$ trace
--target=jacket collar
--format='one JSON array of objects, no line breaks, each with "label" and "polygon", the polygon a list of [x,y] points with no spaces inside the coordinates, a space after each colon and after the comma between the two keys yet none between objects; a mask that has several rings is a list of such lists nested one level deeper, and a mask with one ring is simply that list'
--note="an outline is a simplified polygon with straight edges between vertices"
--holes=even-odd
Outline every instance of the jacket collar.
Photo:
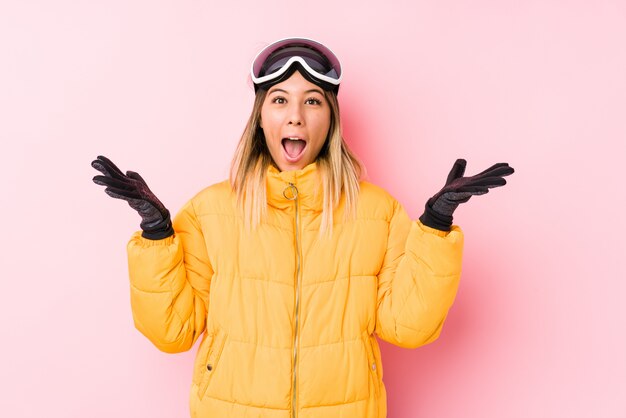
[{"label": "jacket collar", "polygon": [[323,191],[322,184],[318,169],[317,164],[314,162],[299,170],[281,172],[273,165],[268,168],[267,177],[267,201],[270,206],[282,209],[294,207],[294,190],[291,185],[295,186],[301,207],[317,211],[322,211],[323,195]]}]

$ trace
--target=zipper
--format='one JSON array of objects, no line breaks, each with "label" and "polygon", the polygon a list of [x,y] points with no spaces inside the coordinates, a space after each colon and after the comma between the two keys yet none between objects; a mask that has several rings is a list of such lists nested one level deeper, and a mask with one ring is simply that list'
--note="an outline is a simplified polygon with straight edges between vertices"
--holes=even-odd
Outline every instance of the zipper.
[{"label": "zipper", "polygon": [[[283,195],[286,199],[294,201],[295,207],[295,227],[296,249],[296,280],[295,323],[295,328],[293,344],[293,370],[292,393],[292,418],[297,418],[296,400],[297,400],[297,368],[298,330],[299,308],[301,273],[301,247],[299,210],[298,191],[297,187],[293,183],[289,183],[289,186],[283,190]],[[290,194],[285,193],[290,189]]]}]

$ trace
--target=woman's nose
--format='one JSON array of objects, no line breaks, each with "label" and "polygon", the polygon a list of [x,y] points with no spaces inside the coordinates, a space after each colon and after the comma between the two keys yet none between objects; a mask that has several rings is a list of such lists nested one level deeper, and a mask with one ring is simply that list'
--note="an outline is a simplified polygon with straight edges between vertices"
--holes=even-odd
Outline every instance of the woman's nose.
[{"label": "woman's nose", "polygon": [[291,106],[290,112],[288,118],[288,124],[291,125],[302,125],[303,122],[302,111],[301,107],[296,104]]}]

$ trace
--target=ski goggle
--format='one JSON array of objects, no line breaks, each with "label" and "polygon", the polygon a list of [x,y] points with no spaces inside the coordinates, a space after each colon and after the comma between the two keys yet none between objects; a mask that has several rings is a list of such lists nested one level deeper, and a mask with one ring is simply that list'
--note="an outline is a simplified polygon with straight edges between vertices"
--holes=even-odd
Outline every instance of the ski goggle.
[{"label": "ski goggle", "polygon": [[306,38],[285,38],[271,44],[259,52],[253,61],[251,68],[251,77],[256,91],[260,88],[265,88],[283,81],[289,77],[296,69],[300,69],[302,74],[305,78],[327,90],[334,90],[337,94],[342,75],[341,64],[336,55],[328,48],[316,41]]}]

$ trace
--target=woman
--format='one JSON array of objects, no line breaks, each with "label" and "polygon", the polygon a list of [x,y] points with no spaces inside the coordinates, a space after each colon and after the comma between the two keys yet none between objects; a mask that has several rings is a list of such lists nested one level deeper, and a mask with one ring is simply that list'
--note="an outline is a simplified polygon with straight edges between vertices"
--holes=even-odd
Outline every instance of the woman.
[{"label": "woman", "polygon": [[502,177],[514,172],[506,163],[497,164],[474,177],[463,177],[465,160],[456,161],[443,189],[430,198],[420,219],[412,222],[400,204],[382,189],[360,180],[361,165],[343,141],[337,96],[342,74],[339,60],[328,48],[310,39],[290,38],[274,42],[259,53],[251,66],[256,95],[253,109],[233,160],[230,180],[205,188],[185,204],[171,223],[169,213],[136,172],[122,172],[109,160],[101,156],[91,164],[104,175],[93,178],[110,196],[126,200],[142,216],[141,231],[135,232],[128,245],[132,311],[136,327],[162,351],[174,353],[189,350],[201,336],[189,399],[192,417],[316,417],[386,417],[386,395],[377,338],[412,349],[436,340],[456,293],[460,276],[463,235],[458,226],[452,226],[452,214],[459,204],[506,183]]}]

